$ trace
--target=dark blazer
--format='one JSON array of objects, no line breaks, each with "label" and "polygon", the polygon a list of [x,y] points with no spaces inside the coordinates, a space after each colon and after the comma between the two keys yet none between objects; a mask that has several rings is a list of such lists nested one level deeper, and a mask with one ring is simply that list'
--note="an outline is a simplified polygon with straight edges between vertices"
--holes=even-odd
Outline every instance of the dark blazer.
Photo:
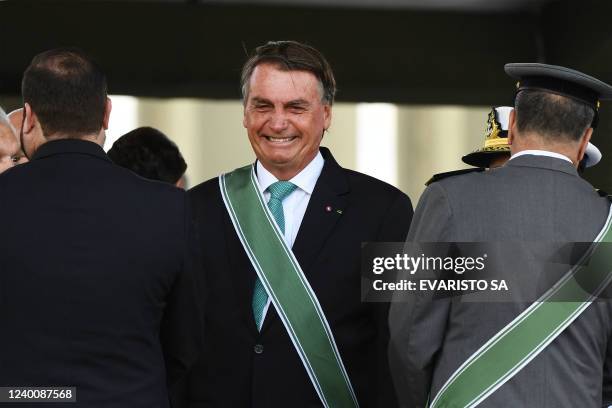
[{"label": "dark blazer", "polygon": [[143,179],[127,170],[112,164],[99,145],[80,140],[60,140],[47,142],[39,148],[30,163],[18,166],[0,175],[0,212],[3,216],[0,239],[0,386],[76,386],[77,403],[66,403],[70,407],[169,407],[166,383],[172,386],[195,360],[201,337],[201,319],[196,294],[202,290],[194,286],[193,241],[186,193],[172,186]]},{"label": "dark blazer", "polygon": [[[459,297],[436,298],[423,292],[416,303],[393,303],[391,307],[391,341],[392,361],[402,366],[394,371],[401,402],[407,408],[424,407],[430,392],[430,401],[456,369],[488,340],[519,314],[549,286],[545,285],[538,290],[536,282],[546,282],[538,278],[546,276],[551,284],[569,269],[569,264],[551,260],[570,251],[557,251],[567,243],[592,242],[605,223],[611,202],[596,192],[591,185],[578,176],[576,169],[568,162],[555,158],[526,155],[511,160],[502,168],[450,177],[431,184],[420,199],[410,231],[408,240],[418,242],[475,242],[504,243],[508,256],[489,256],[487,266],[502,272],[512,283],[511,294],[520,296],[516,301],[485,303],[461,301]],[[612,303],[609,299],[594,302],[564,331],[524,368],[481,403],[479,407],[503,408],[518,407],[598,407],[612,405]],[[535,290],[534,297],[523,296]],[[523,250],[516,243],[524,243]]]},{"label": "dark blazer", "polygon": [[[360,250],[362,241],[404,241],[412,215],[412,206],[407,196],[394,187],[368,176],[341,168],[326,148],[321,148],[325,163],[310,200],[293,248],[295,254],[326,315],[361,406],[376,406],[381,399],[383,406],[393,406],[395,399],[386,361],[386,350],[388,339],[387,317],[388,305],[360,302]],[[195,187],[190,191],[198,229],[201,233],[206,277],[210,290],[205,317],[206,330],[203,355],[191,373],[188,383],[189,407],[319,407],[321,403],[281,321],[272,305],[259,334],[254,323],[251,302],[256,275],[242,247],[222,201],[217,178]],[[325,211],[329,205],[333,211]]]}]

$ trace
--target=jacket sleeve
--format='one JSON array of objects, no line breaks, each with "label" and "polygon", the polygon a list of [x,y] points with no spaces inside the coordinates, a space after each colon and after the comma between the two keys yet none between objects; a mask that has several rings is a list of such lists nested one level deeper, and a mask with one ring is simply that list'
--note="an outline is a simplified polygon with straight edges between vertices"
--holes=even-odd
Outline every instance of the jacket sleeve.
[{"label": "jacket sleeve", "polygon": [[171,397],[174,388],[186,374],[198,357],[202,343],[203,331],[203,313],[202,309],[205,285],[202,278],[201,261],[198,242],[187,197],[183,195],[185,200],[184,209],[184,235],[182,263],[167,300],[160,331],[160,337],[166,365],[167,381]]},{"label": "jacket sleeve", "polygon": [[603,369],[602,400],[602,407],[607,408],[612,406],[612,338],[610,338],[608,342],[604,364]]},{"label": "jacket sleeve", "polygon": [[[450,298],[437,298],[432,291],[395,292],[389,314],[390,335],[389,356],[392,375],[398,395],[400,407],[421,408],[426,406],[429,396],[436,356],[442,345],[450,306]],[[445,193],[437,182],[427,188],[420,199],[408,234],[406,251],[409,255],[420,242],[441,242],[448,241],[450,232],[451,208]],[[398,274],[398,280],[409,278]]]},{"label": "jacket sleeve", "polygon": [[[376,344],[378,367],[377,365],[376,386],[377,388],[375,406],[383,408],[398,406],[398,403],[392,380],[387,357],[387,353],[389,344],[389,326],[388,324],[389,302],[377,302],[372,304],[374,309],[375,317],[378,326],[377,331],[378,335]],[[395,242],[404,241],[407,235],[413,215],[413,209],[412,204],[408,196],[403,193],[398,193],[388,208],[377,237],[377,242]]]}]

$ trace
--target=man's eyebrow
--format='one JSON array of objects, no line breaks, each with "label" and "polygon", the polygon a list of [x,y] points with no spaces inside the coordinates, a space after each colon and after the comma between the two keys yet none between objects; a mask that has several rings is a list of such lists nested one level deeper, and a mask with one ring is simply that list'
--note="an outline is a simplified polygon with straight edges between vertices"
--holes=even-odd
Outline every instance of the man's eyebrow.
[{"label": "man's eyebrow", "polygon": [[251,103],[260,104],[271,104],[273,103],[269,100],[264,98],[257,97],[253,97],[251,100]]},{"label": "man's eyebrow", "polygon": [[295,99],[297,100],[292,100],[286,103],[285,102],[285,106],[309,106],[310,104],[310,102],[304,99]]}]

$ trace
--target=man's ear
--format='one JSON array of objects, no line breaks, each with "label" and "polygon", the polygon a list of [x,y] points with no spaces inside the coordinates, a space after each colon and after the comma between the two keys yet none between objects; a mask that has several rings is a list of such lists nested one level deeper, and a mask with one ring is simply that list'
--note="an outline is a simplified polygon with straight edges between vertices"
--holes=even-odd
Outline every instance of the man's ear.
[{"label": "man's ear", "polygon": [[243,117],[242,122],[243,126],[245,129],[248,128],[247,123],[247,101],[246,98],[243,102]]},{"label": "man's ear", "polygon": [[515,110],[513,109],[514,110],[510,111],[508,127],[508,133],[507,137],[508,145],[512,145],[514,138],[515,129],[514,131],[515,122]]},{"label": "man's ear", "polygon": [[579,163],[584,157],[584,155],[586,151],[587,146],[591,138],[593,132],[593,128],[589,126],[585,131],[583,135],[580,140],[579,150],[578,152],[577,163]]},{"label": "man's ear", "polygon": [[35,126],[37,119],[28,102],[24,104],[23,113],[23,121],[22,132],[25,134],[30,133]]},{"label": "man's ear", "polygon": [[112,109],[112,104],[111,99],[107,97],[106,99],[104,115],[103,119],[103,123],[102,123],[104,130],[107,130],[108,128],[110,118],[110,114]]},{"label": "man's ear", "polygon": [[324,129],[326,130],[331,126],[332,114],[332,106],[329,104],[324,104],[323,107],[324,113],[323,111],[324,117]]}]

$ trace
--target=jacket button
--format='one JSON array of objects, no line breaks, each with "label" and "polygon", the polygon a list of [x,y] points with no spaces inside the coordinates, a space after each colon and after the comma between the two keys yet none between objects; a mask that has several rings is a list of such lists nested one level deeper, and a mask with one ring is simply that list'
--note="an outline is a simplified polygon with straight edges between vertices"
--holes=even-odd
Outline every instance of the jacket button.
[{"label": "jacket button", "polygon": [[254,352],[257,354],[262,354],[264,349],[263,345],[259,344],[256,344],[254,347]]}]

